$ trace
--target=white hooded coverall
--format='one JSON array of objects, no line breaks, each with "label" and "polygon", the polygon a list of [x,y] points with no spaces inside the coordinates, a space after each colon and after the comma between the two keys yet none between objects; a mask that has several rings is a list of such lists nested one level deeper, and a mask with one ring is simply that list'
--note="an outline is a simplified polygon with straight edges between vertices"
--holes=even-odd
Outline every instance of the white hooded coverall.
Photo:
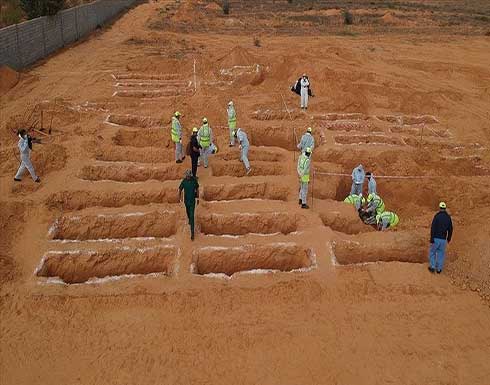
[{"label": "white hooded coverall", "polygon": [[38,178],[36,174],[30,159],[30,149],[28,145],[28,141],[27,134],[25,138],[19,136],[19,140],[18,145],[20,152],[21,163],[17,172],[14,179],[21,179],[24,173],[26,168],[29,172],[31,176],[34,181]]}]

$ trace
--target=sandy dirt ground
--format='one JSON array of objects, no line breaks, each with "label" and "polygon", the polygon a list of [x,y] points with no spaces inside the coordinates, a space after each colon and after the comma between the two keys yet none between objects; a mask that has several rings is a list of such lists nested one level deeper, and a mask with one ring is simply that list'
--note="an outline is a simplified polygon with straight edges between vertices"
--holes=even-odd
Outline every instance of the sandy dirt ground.
[{"label": "sandy dirt ground", "polygon": [[[487,225],[490,166],[490,93],[490,39],[479,31],[440,33],[429,9],[418,15],[426,17],[423,32],[366,33],[366,25],[321,34],[326,18],[339,17],[339,9],[289,10],[285,13],[252,12],[233,3],[232,14],[225,18],[218,3],[158,1],[138,5],[109,26],[17,76],[4,67],[1,79],[10,79],[0,90],[0,384],[406,384],[485,385],[490,375],[490,238]],[[209,169],[198,168],[202,200],[196,211],[197,237],[192,243],[183,206],[178,203],[177,186],[190,161],[175,165],[169,122],[174,111],[183,112],[184,142],[205,115],[209,119],[220,153],[211,156]],[[397,229],[380,233],[361,223],[352,207],[341,202],[350,190],[350,177],[329,174],[348,174],[359,162],[378,176],[378,190],[388,209],[401,217]],[[455,228],[444,273],[432,276],[427,270],[430,222],[441,199],[447,203]],[[298,207],[295,141],[311,125],[316,141],[308,211]],[[35,184],[26,173],[21,184],[12,180],[19,163],[14,129],[31,124],[43,144],[35,144],[31,159],[43,183]],[[252,173],[246,177],[237,148],[228,148],[226,105],[231,98],[236,103],[238,123],[250,136]],[[310,76],[315,95],[306,114],[299,109],[299,98],[288,89],[304,71]],[[385,11],[374,14],[381,25],[423,27],[411,11]],[[354,10],[355,21],[373,10]]]}]

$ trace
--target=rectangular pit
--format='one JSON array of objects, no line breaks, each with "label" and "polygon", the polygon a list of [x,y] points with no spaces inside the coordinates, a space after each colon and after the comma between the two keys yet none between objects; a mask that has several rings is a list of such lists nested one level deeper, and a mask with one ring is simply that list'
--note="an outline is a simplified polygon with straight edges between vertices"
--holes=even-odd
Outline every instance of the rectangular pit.
[{"label": "rectangular pit", "polygon": [[289,272],[302,269],[308,269],[313,267],[316,263],[312,250],[293,243],[275,243],[261,246],[251,245],[247,245],[236,247],[204,247],[194,251],[193,256],[192,273],[199,275],[214,274],[224,274],[231,277],[234,273],[257,270],[272,270],[284,272]]},{"label": "rectangular pit", "polygon": [[152,127],[160,126],[163,124],[159,120],[148,116],[127,115],[117,114],[111,114],[107,117],[106,122],[122,126],[147,128]]},{"label": "rectangular pit", "polygon": [[391,133],[402,134],[406,134],[420,137],[421,133],[423,136],[435,137],[448,138],[449,134],[447,130],[436,129],[428,127],[418,126],[394,126],[390,128]]},{"label": "rectangular pit", "polygon": [[391,137],[380,135],[338,135],[334,137],[335,143],[340,144],[348,145],[353,144],[374,144],[391,145],[404,146],[406,145],[402,139],[397,137]]},{"label": "rectangular pit", "polygon": [[[219,162],[221,163],[211,161],[211,167],[213,175],[217,177],[222,176],[230,176],[241,177],[246,176],[246,171],[244,166],[242,162],[236,162],[230,161],[226,162]],[[262,176],[285,175],[286,173],[284,166],[282,164],[272,163],[263,163],[253,162],[251,164],[252,172],[247,176]]]},{"label": "rectangular pit", "polygon": [[[291,151],[297,151],[292,128],[289,121],[282,126],[278,126],[261,128],[256,127],[247,131],[248,136],[250,140],[251,145],[256,146],[279,147]],[[297,128],[297,140],[300,140],[302,133]]]},{"label": "rectangular pit", "polygon": [[238,200],[247,199],[261,199],[287,201],[289,191],[286,186],[280,186],[270,183],[265,182],[263,183],[247,183],[231,184],[209,185],[205,185],[203,191],[203,196],[204,200],[209,201]]},{"label": "rectangular pit", "polygon": [[349,239],[340,240],[335,242],[333,249],[334,255],[338,263],[342,265],[372,262],[396,262],[425,263],[428,259],[428,240],[427,235],[422,235],[418,233],[408,232],[401,232],[386,231],[357,235]]},{"label": "rectangular pit", "polygon": [[300,118],[303,115],[297,110],[289,110],[282,109],[284,110],[270,109],[265,109],[263,110],[259,110],[253,113],[252,116],[253,119],[261,121],[276,120],[280,120],[291,119],[295,120]]},{"label": "rectangular pit", "polygon": [[173,246],[162,246],[151,248],[116,248],[104,251],[81,250],[77,251],[50,251],[44,255],[38,268],[35,273],[37,277],[57,278],[68,284],[83,283],[97,278],[114,277],[129,275],[141,275],[158,273],[170,276],[173,272],[178,250]]},{"label": "rectangular pit", "polygon": [[149,163],[163,163],[170,162],[175,160],[175,153],[169,149],[163,149],[155,147],[132,147],[109,145],[103,145],[95,150],[95,155],[96,159],[102,161],[119,162],[128,161],[126,162]]},{"label": "rectangular pit", "polygon": [[176,216],[175,212],[165,211],[154,211],[147,213],[102,214],[96,215],[78,215],[62,216],[57,219],[50,229],[48,236],[54,240],[88,240],[149,237],[164,238],[176,234]]},{"label": "rectangular pit", "polygon": [[[270,148],[266,150],[256,147],[252,147],[249,152],[249,156],[248,157],[250,161],[258,161],[273,162],[284,161],[284,154],[271,152]],[[238,149],[234,151],[225,152],[216,154],[216,159],[224,160],[228,161],[233,160],[239,160],[240,154]]]},{"label": "rectangular pit", "polygon": [[[320,213],[320,217],[324,225],[335,231],[347,234],[357,234],[367,232],[373,232],[376,230],[371,226],[367,225],[362,222],[357,212],[353,206],[343,202],[338,202],[339,204],[337,208],[330,211],[325,211]],[[340,207],[341,204],[344,207]]]},{"label": "rectangular pit", "polygon": [[314,120],[321,121],[328,121],[332,122],[339,121],[356,121],[367,120],[368,118],[369,117],[361,113],[329,113],[327,114],[316,114],[312,116],[313,121]]},{"label": "rectangular pit", "polygon": [[170,130],[159,128],[149,128],[137,130],[125,129],[120,128],[116,133],[113,139],[114,144],[121,146],[138,147],[156,147],[160,149],[163,147],[170,148],[171,146]]},{"label": "rectangular pit", "polygon": [[106,180],[122,182],[142,182],[150,180],[164,181],[175,180],[179,180],[183,178],[184,168],[173,165],[150,166],[150,165],[124,164],[106,162],[109,164],[88,165],[83,167],[78,175],[81,179],[93,181],[101,181]]},{"label": "rectangular pit", "polygon": [[154,203],[156,204],[169,203],[178,203],[177,186],[173,187],[166,187],[151,191],[147,189],[143,191],[122,191],[119,189],[115,191],[86,191],[82,190],[68,191],[63,191],[57,192],[49,196],[46,202],[47,207],[64,211],[68,211],[79,210],[90,207],[122,207],[128,205],[142,206]]},{"label": "rectangular pit", "polygon": [[192,89],[183,89],[171,87],[167,87],[166,89],[162,89],[128,90],[119,90],[115,92],[113,96],[123,97],[142,98],[154,98],[169,97],[173,97],[181,95],[188,95],[192,93]]},{"label": "rectangular pit", "polygon": [[242,235],[254,233],[255,234],[273,234],[277,233],[288,234],[292,232],[297,231],[300,218],[300,216],[283,212],[272,213],[264,212],[262,213],[243,213],[221,214],[214,213],[210,214],[199,215],[200,230],[203,234],[222,235]]},{"label": "rectangular pit", "polygon": [[170,80],[177,79],[179,75],[179,74],[172,73],[162,74],[157,74],[135,73],[121,73],[119,74],[115,74],[113,75],[116,80],[128,80],[132,79],[145,80]]}]

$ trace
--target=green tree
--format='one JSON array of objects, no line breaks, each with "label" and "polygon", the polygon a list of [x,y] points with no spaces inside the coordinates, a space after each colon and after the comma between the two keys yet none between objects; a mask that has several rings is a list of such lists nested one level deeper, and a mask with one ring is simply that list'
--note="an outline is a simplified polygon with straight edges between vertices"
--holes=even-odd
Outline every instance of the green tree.
[{"label": "green tree", "polygon": [[30,20],[31,19],[42,16],[50,15],[54,15],[65,7],[65,0],[20,0],[21,6],[24,11],[28,16]]}]

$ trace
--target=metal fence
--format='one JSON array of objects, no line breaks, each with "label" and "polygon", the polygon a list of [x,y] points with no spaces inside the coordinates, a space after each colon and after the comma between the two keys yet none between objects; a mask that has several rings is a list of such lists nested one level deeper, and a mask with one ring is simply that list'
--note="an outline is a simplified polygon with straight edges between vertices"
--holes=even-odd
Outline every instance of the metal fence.
[{"label": "metal fence", "polygon": [[94,2],[64,10],[53,16],[42,17],[0,29],[0,65],[7,65],[17,70],[24,68],[49,55],[59,49],[84,37],[128,7],[138,0],[99,0]]}]

